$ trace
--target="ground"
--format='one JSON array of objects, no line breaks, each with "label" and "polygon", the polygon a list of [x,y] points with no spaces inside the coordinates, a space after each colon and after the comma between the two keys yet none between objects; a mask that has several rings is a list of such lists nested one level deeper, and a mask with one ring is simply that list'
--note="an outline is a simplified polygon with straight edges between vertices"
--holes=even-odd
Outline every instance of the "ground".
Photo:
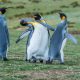
[{"label": "ground", "polygon": [[[9,61],[5,62],[4,61],[0,61],[0,80],[80,80],[80,25],[80,10],[79,12],[80,6],[80,0],[8,0],[8,2],[3,4],[0,4],[0,7],[5,7],[9,8],[7,10],[6,16],[8,21],[8,26],[10,34],[10,41],[11,45],[9,49],[8,57]],[[67,44],[64,49],[65,59],[65,64],[63,65],[59,64],[59,61],[54,61],[53,64],[49,65],[51,64],[30,63],[26,62],[25,59],[25,50],[26,46],[25,44],[27,40],[27,37],[20,42],[21,43],[16,44],[15,42],[18,37],[21,33],[21,32],[25,30],[26,27],[20,26],[19,22],[21,18],[28,17],[29,17],[35,12],[40,12],[45,19],[47,23],[53,26],[53,27],[57,27],[56,26],[60,21],[58,13],[60,11],[62,11],[66,13],[68,17],[68,21],[70,22],[69,27],[69,32],[73,34],[76,38],[78,40],[78,44],[76,45],[74,44],[69,40],[68,39]],[[53,33],[52,31],[51,34]]]}]

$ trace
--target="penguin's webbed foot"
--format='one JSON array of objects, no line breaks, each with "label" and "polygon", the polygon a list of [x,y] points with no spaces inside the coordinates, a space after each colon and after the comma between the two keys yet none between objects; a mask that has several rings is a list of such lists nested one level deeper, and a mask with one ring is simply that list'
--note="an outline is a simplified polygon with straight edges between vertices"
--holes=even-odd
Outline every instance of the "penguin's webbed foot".
[{"label": "penguin's webbed foot", "polygon": [[52,64],[53,61],[48,60],[47,59],[46,64]]},{"label": "penguin's webbed foot", "polygon": [[33,55],[31,61],[32,63],[36,63],[36,59]]},{"label": "penguin's webbed foot", "polygon": [[6,58],[3,58],[3,61],[10,61]]},{"label": "penguin's webbed foot", "polygon": [[36,63],[36,60],[32,60],[32,63]]},{"label": "penguin's webbed foot", "polygon": [[64,62],[60,62],[60,64],[64,65]]}]

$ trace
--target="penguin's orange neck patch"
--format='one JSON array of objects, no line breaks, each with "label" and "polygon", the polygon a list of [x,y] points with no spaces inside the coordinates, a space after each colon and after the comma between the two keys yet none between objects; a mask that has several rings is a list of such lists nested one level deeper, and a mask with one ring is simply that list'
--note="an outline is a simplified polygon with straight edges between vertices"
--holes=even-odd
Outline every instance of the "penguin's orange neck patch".
[{"label": "penguin's orange neck patch", "polygon": [[34,26],[40,23],[36,22],[32,22],[30,23]]}]

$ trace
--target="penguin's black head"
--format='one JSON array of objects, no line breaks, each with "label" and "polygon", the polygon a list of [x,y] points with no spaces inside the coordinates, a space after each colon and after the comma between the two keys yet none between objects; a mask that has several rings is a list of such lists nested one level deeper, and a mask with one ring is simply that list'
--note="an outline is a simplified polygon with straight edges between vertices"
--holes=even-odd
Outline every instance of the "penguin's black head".
[{"label": "penguin's black head", "polygon": [[0,8],[0,12],[3,14],[5,14],[7,8]]},{"label": "penguin's black head", "polygon": [[27,26],[31,24],[32,20],[33,19],[27,18],[23,18],[20,20],[20,24],[23,26]]},{"label": "penguin's black head", "polygon": [[61,20],[67,19],[67,18],[66,14],[62,13],[59,13]]},{"label": "penguin's black head", "polygon": [[25,24],[25,20],[21,20],[20,23],[20,25],[25,26],[29,25],[27,23],[27,21]]},{"label": "penguin's black head", "polygon": [[34,19],[36,20],[40,20],[41,19],[41,15],[39,13],[35,13],[37,14],[34,14]]}]

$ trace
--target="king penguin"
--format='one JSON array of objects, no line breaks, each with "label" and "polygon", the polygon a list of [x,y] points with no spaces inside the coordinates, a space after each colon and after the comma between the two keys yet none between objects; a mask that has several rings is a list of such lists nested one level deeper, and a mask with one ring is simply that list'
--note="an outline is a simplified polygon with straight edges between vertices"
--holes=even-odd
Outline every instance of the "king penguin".
[{"label": "king penguin", "polygon": [[[41,24],[35,21],[34,22],[32,21],[28,21],[25,19],[22,21],[26,24],[25,25],[27,24],[28,25],[26,26],[31,25],[34,27],[33,31],[28,31],[29,33],[32,32],[32,34],[29,40],[29,45],[27,47],[27,60],[29,60],[29,61],[34,58],[34,59],[39,60],[37,59],[45,60],[45,62],[48,58],[48,53],[49,49],[48,44],[49,41],[47,28],[45,27]],[[28,32],[23,32],[21,36],[20,36],[16,42],[18,42],[18,40],[23,38],[27,33]],[[36,61],[35,60],[35,62],[36,62]]]},{"label": "king penguin", "polygon": [[9,60],[7,58],[7,51],[9,50],[7,50],[10,45],[9,34],[7,24],[7,22],[4,14],[6,13],[6,8],[0,8],[0,57],[5,61]]},{"label": "king penguin", "polygon": [[[50,34],[49,30],[54,31],[55,31],[55,28],[54,28],[48,24],[46,22],[42,16],[38,13],[36,13],[31,17],[34,18],[36,22],[40,23],[42,25],[47,28],[49,41],[48,43],[50,43]],[[40,60],[41,64],[43,61],[44,60]]]},{"label": "king penguin", "polygon": [[61,21],[57,26],[56,30],[54,32],[51,38],[49,52],[49,63],[53,63],[51,62],[56,59],[60,61],[61,64],[64,64],[64,55],[63,50],[67,40],[68,39],[72,40],[74,43],[77,43],[77,41],[72,35],[68,33],[68,29],[67,31],[68,25],[67,16],[63,13],[59,13]]}]

